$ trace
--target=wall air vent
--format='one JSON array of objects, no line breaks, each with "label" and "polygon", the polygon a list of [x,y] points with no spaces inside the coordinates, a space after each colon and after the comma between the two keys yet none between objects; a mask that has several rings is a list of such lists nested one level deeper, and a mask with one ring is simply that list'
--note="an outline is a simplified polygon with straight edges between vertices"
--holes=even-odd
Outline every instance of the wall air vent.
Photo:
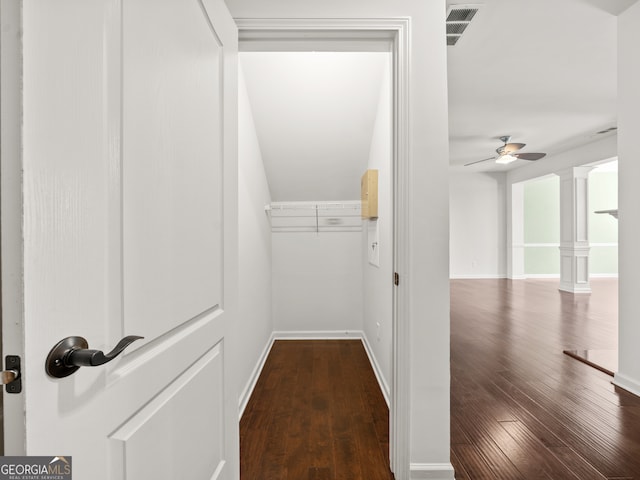
[{"label": "wall air vent", "polygon": [[456,45],[459,40],[482,5],[474,4],[465,4],[463,5],[450,5],[448,8],[446,20],[446,25],[447,45],[450,46]]}]

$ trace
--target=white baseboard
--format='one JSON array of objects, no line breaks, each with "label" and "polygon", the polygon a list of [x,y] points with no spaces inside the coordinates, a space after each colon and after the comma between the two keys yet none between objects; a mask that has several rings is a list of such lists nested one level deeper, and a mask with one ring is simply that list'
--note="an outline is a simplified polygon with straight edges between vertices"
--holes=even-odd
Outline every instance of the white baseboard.
[{"label": "white baseboard", "polygon": [[[520,278],[538,279],[559,279],[561,274],[527,274]],[[612,273],[601,273],[595,274],[591,273],[588,278],[618,278],[618,274]]]},{"label": "white baseboard", "polygon": [[239,419],[241,419],[258,380],[275,339],[274,333],[272,333],[264,348],[262,353],[259,358],[257,363],[253,370],[249,379],[240,397],[239,406]]},{"label": "white baseboard", "polygon": [[449,279],[502,279],[507,278],[507,274],[451,274]]},{"label": "white baseboard", "polygon": [[455,480],[455,474],[453,466],[449,463],[429,464],[424,464],[410,463],[410,480]]},{"label": "white baseboard", "polygon": [[273,334],[274,339],[279,340],[292,340],[337,339],[361,339],[363,335],[363,332],[358,330],[341,330],[339,331],[274,331]]},{"label": "white baseboard", "polygon": [[362,332],[362,341],[366,352],[370,362],[373,368],[376,378],[385,400],[388,407],[390,407],[390,389],[385,379],[381,369],[373,352],[369,343],[365,332]]},{"label": "white baseboard", "polygon": [[[510,277],[506,275],[450,275],[450,279],[502,279],[506,278],[515,279],[559,279],[561,274],[526,274],[524,275],[519,275]],[[609,274],[606,273],[602,274],[590,274],[590,278],[617,278],[619,274]]]},{"label": "white baseboard", "polygon": [[633,379],[623,374],[615,373],[614,377],[613,384],[637,396],[640,396],[640,382]]}]

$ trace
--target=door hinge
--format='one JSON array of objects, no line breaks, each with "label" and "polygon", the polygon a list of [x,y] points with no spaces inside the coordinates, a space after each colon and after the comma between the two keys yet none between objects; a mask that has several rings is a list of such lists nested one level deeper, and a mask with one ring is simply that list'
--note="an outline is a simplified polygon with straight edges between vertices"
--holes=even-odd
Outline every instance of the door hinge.
[{"label": "door hinge", "polygon": [[397,286],[399,285],[399,274],[396,272],[394,272],[394,285]]},{"label": "door hinge", "polygon": [[2,382],[6,387],[6,393],[16,394],[21,393],[22,389],[21,366],[21,361],[19,356],[13,355],[7,355],[5,358],[5,367],[6,369],[1,372],[1,378]]}]

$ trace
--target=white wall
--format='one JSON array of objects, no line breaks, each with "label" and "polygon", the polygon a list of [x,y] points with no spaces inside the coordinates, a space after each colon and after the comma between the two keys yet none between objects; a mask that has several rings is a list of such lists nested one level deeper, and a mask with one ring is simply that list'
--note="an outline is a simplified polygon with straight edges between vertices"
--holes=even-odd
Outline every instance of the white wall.
[{"label": "white wall", "polygon": [[242,69],[239,69],[238,105],[239,138],[238,153],[239,182],[238,195],[239,223],[239,295],[240,315],[236,325],[237,337],[242,339],[237,348],[238,357],[234,359],[239,380],[241,409],[245,406],[254,374],[254,369],[270,339],[273,328],[271,297],[271,227],[264,208],[271,200],[246,89]]},{"label": "white wall", "polygon": [[409,376],[411,385],[410,392],[409,422],[411,426],[409,462],[412,477],[440,479],[453,478],[449,457],[450,374],[449,361],[449,234],[447,73],[445,35],[446,2],[417,0],[312,0],[226,0],[234,18],[373,18],[406,17],[411,19],[410,40],[410,107],[409,118],[412,137],[410,155],[411,176],[409,196],[411,255],[408,271],[400,271],[399,292],[408,290],[410,342],[409,351],[410,363]]},{"label": "white wall", "polygon": [[277,332],[298,332],[303,335],[314,332],[339,333],[343,334],[348,331],[360,331],[362,323],[362,259],[361,232],[273,232],[272,244],[273,279],[272,284],[274,329]]},{"label": "white wall", "polygon": [[492,174],[486,173],[452,173],[450,178],[450,278],[502,278],[506,276],[506,223],[505,174],[501,173]]},{"label": "white wall", "polygon": [[[393,304],[391,279],[393,272],[393,242],[392,180],[391,109],[391,74],[390,63],[388,63],[384,74],[370,149],[368,168],[378,170],[378,219],[363,221],[362,243],[363,247],[364,311],[362,329],[373,356],[375,365],[387,399],[389,398],[389,387],[392,377],[392,362]],[[368,252],[371,247],[368,240],[369,236],[368,230],[377,228],[378,234],[379,267],[368,262]]]},{"label": "white wall", "polygon": [[618,109],[619,207],[619,253],[621,261],[619,265],[619,368],[614,382],[640,395],[640,350],[638,346],[640,339],[640,305],[637,300],[638,292],[638,273],[640,269],[640,250],[637,245],[640,234],[640,222],[638,192],[640,181],[640,144],[637,139],[640,129],[640,92],[638,88],[640,81],[640,58],[637,54],[637,47],[640,43],[640,3],[637,3],[619,16],[618,29]]}]

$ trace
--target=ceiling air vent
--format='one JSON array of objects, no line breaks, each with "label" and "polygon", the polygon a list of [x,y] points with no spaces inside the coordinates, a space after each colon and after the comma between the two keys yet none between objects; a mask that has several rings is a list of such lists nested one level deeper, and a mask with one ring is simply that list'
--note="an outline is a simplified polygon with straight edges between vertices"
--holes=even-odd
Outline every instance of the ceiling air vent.
[{"label": "ceiling air vent", "polygon": [[455,46],[482,5],[472,4],[465,4],[463,5],[449,5],[447,13],[446,24],[447,46]]},{"label": "ceiling air vent", "polygon": [[464,31],[468,25],[468,23],[447,23],[446,28],[446,33],[449,34],[454,34],[461,35]]}]

